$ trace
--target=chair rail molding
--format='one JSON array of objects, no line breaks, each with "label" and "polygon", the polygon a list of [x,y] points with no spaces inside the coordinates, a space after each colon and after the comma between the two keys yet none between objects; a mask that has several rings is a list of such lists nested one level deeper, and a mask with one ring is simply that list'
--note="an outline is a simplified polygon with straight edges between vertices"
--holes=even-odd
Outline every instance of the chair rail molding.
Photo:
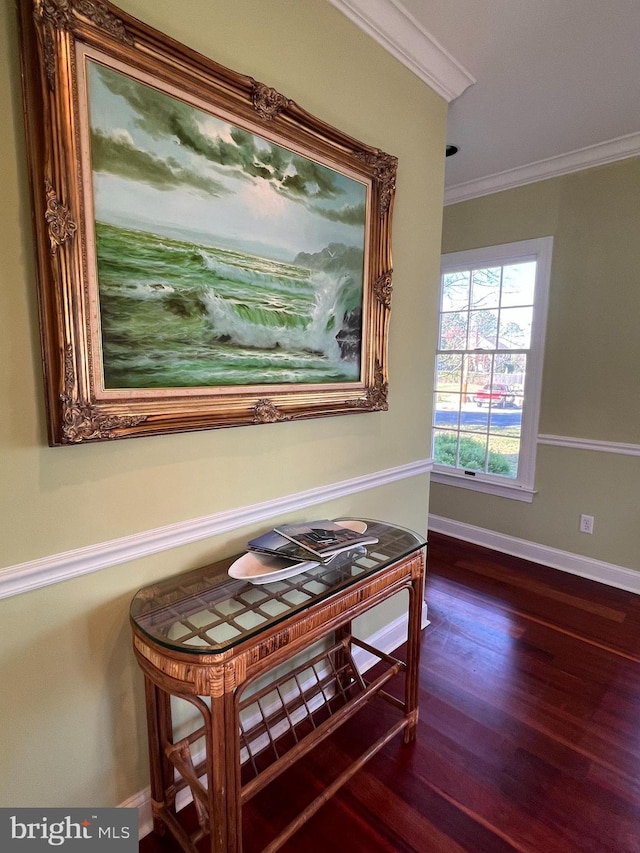
[{"label": "chair rail molding", "polygon": [[434,90],[449,103],[459,96],[471,85],[477,81],[435,38],[428,33],[416,19],[395,0],[328,0],[331,4]]},{"label": "chair rail molding", "polygon": [[278,515],[323,503],[412,477],[430,473],[433,467],[431,458],[413,462],[247,506],[236,508],[142,532],[121,538],[60,553],[0,569],[0,599],[5,598],[167,550],[257,523],[267,521]]},{"label": "chair rail molding", "polygon": [[543,445],[556,446],[571,449],[602,452],[632,456],[640,456],[640,444],[613,442],[565,436],[552,435],[548,434],[540,434],[537,439],[537,443]]}]

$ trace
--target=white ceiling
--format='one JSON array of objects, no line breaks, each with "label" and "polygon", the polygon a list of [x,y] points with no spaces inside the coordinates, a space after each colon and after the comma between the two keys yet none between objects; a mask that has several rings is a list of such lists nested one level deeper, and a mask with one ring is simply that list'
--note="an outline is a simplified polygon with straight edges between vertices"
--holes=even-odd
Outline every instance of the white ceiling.
[{"label": "white ceiling", "polygon": [[640,153],[640,0],[329,0],[450,101],[447,142],[459,146],[459,153],[447,159],[446,198],[450,202]]}]

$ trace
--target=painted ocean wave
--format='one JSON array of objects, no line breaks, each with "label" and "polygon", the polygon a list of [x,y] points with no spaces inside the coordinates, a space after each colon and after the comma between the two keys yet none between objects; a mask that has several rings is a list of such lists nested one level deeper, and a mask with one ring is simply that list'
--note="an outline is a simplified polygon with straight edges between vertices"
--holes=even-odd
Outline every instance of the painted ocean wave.
[{"label": "painted ocean wave", "polygon": [[[167,237],[99,223],[96,228],[97,264],[102,335],[105,388],[184,387],[357,381],[360,373],[362,258],[346,247],[333,247],[325,257],[320,252],[289,264]],[[335,262],[341,251],[345,263]]]},{"label": "painted ocean wave", "polygon": [[247,255],[241,255],[237,252],[227,253],[228,257],[223,260],[219,255],[209,250],[199,249],[199,253],[205,269],[213,276],[214,280],[233,281],[239,286],[260,287],[266,287],[272,292],[282,291],[288,294],[297,293],[303,280],[309,277],[309,271],[300,267],[296,267],[252,256],[252,266],[247,266]]}]

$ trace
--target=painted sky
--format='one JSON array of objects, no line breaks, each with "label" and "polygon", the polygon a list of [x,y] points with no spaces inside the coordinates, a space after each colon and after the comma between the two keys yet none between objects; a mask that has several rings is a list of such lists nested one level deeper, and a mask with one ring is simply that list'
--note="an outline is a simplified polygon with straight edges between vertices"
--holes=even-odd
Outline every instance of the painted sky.
[{"label": "painted sky", "polygon": [[363,249],[366,185],[200,110],[121,73],[87,60],[95,214],[98,221],[168,234],[184,239],[192,235],[195,242],[209,241],[214,245],[265,254],[289,261],[299,252],[318,252],[333,241]]}]

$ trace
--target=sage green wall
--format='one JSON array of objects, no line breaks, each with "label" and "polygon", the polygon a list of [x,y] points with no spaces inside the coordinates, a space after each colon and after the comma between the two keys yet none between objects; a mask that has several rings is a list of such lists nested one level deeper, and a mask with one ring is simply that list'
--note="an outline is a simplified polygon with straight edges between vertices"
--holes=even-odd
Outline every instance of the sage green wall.
[{"label": "sage green wall", "polygon": [[[554,237],[549,310],[539,433],[640,446],[640,394],[638,389],[640,294],[640,217],[637,212],[640,189],[640,157],[445,207],[443,225],[443,253],[549,235]],[[432,483],[430,509],[433,514],[632,569],[640,569],[640,457],[539,445],[535,496],[532,505]],[[578,533],[580,513],[596,517],[593,536]]]},{"label": "sage green wall", "polygon": [[[391,317],[389,412],[185,434],[53,449],[46,446],[27,176],[24,150],[17,29],[12,0],[0,0],[0,99],[1,183],[0,392],[5,414],[0,420],[0,516],[1,566],[6,567],[174,523],[261,502],[429,457],[430,389],[423,366],[432,362],[435,331],[424,327],[436,306],[441,226],[446,103],[324,0],[192,0],[186,5],[170,0],[123,0],[122,6],[130,13],[218,61],[272,85],[315,114],[358,139],[400,157],[393,235],[394,293]],[[114,805],[147,785],[142,683],[131,657],[127,605],[137,587],[242,548],[251,530],[239,531],[0,601],[0,730],[3,734],[0,806]],[[425,474],[317,507],[318,513],[383,517],[425,531],[429,480]]]}]

